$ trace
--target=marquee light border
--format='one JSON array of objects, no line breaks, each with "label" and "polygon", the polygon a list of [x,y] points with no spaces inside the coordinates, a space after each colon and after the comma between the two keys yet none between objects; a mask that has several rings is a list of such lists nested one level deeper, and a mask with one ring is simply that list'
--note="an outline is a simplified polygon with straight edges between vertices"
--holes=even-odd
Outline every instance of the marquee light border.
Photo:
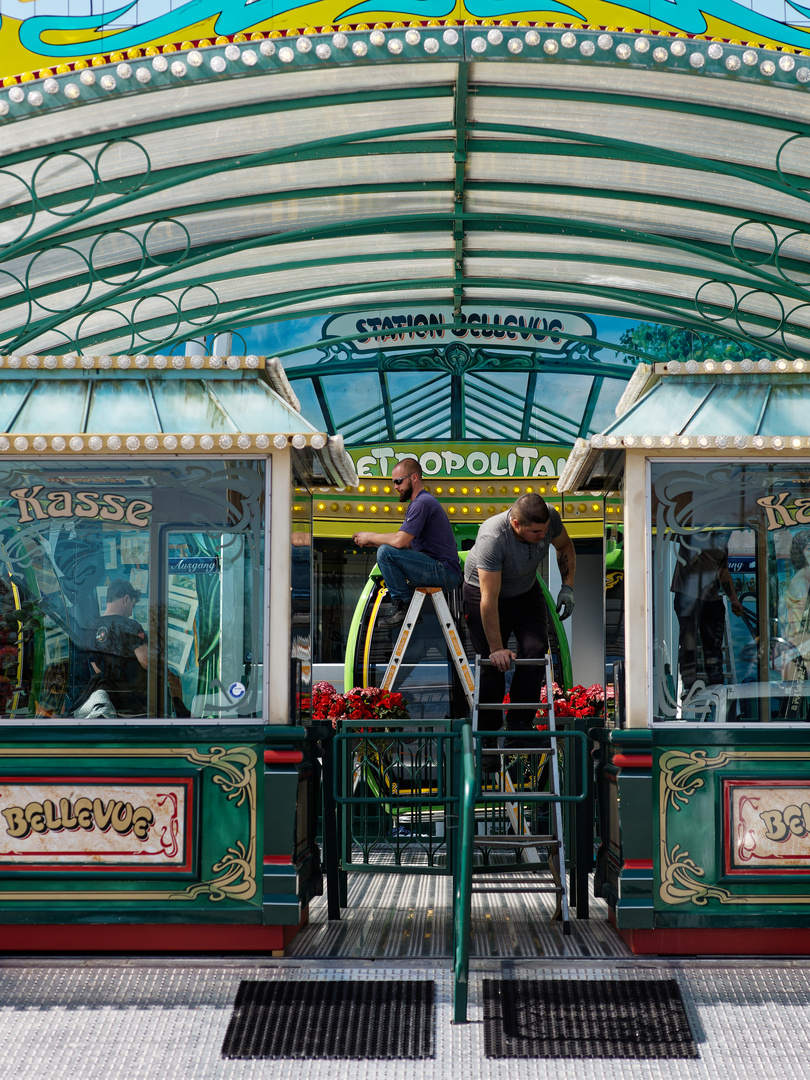
[{"label": "marquee light border", "polygon": [[689,38],[684,34],[647,33],[523,25],[515,27],[507,23],[500,26],[437,26],[311,31],[282,39],[279,31],[253,34],[250,41],[184,42],[181,49],[164,45],[164,51],[135,49],[57,67],[6,78],[0,101],[0,119],[10,123],[52,109],[74,106],[122,94],[131,95],[169,87],[279,71],[429,60],[468,62],[486,59],[608,65],[738,79],[800,90],[810,85],[810,64],[797,62],[797,57],[810,56],[810,51],[772,45],[754,46],[732,41]]}]

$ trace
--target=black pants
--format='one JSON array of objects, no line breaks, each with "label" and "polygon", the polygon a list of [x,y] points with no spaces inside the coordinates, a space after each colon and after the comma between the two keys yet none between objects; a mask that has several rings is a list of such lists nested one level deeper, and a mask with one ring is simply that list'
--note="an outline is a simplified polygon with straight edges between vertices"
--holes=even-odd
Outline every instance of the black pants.
[{"label": "black pants", "polygon": [[702,645],[706,679],[707,685],[719,685],[724,683],[723,660],[723,642],[725,627],[725,607],[722,599],[704,600],[675,592],[674,597],[674,608],[679,624],[678,664],[684,690],[690,690],[697,680],[697,643],[699,637]]},{"label": "black pants", "polygon": [[[547,616],[545,600],[538,582],[527,592],[514,598],[499,598],[498,605],[501,638],[505,649],[512,633],[516,637],[518,658],[544,658],[548,648]],[[463,588],[464,607],[468,630],[475,651],[487,660],[492,651],[485,635],[480,613],[481,590],[465,581]],[[543,671],[542,666],[519,666],[515,670],[510,689],[510,700],[517,702],[539,702]],[[494,703],[503,701],[505,690],[505,674],[494,667],[489,666],[481,668],[480,703]],[[507,728],[511,730],[529,730],[534,726],[536,710],[507,710]],[[496,730],[502,726],[502,713],[497,710],[487,710],[480,713],[479,730]]]}]

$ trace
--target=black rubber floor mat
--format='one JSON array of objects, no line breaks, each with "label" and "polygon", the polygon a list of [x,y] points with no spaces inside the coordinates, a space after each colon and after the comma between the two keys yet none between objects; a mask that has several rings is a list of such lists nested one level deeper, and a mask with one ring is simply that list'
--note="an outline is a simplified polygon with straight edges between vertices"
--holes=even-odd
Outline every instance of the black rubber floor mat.
[{"label": "black rubber floor mat", "polygon": [[484,980],[484,1031],[486,1056],[492,1058],[622,1058],[637,1059],[698,1057],[677,984],[672,980],[489,980]]},{"label": "black rubber floor mat", "polygon": [[222,1057],[248,1059],[420,1059],[434,1057],[434,985],[432,981],[357,981],[353,982],[307,981],[241,981],[222,1049]]}]

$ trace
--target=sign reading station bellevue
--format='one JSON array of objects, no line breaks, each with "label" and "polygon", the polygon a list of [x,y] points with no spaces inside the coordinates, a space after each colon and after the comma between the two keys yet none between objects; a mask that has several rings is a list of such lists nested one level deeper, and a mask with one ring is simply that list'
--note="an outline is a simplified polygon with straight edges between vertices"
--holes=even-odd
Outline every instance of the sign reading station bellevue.
[{"label": "sign reading station bellevue", "polygon": [[0,779],[0,869],[19,868],[99,871],[132,868],[148,872],[160,871],[183,872],[191,871],[192,778],[175,777],[134,783],[79,778],[42,781],[8,777]]},{"label": "sign reading station bellevue", "polygon": [[438,308],[346,314],[332,316],[323,324],[322,338],[352,337],[352,349],[358,353],[391,349],[457,341],[476,342],[496,342],[500,345],[537,349],[542,352],[557,353],[564,351],[569,345],[570,338],[594,338],[595,325],[582,315],[553,311],[511,311],[493,307],[482,307],[474,311],[464,312],[462,325],[455,325],[451,311]]}]

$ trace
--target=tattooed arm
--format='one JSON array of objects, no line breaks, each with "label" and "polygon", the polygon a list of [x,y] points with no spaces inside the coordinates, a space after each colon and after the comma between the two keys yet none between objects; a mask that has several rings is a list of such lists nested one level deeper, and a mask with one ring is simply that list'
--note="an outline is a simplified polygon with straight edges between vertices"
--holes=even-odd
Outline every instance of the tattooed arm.
[{"label": "tattooed arm", "polygon": [[576,555],[573,543],[564,526],[562,532],[551,541],[556,551],[558,568],[561,576],[562,583],[573,587],[576,567]]}]

